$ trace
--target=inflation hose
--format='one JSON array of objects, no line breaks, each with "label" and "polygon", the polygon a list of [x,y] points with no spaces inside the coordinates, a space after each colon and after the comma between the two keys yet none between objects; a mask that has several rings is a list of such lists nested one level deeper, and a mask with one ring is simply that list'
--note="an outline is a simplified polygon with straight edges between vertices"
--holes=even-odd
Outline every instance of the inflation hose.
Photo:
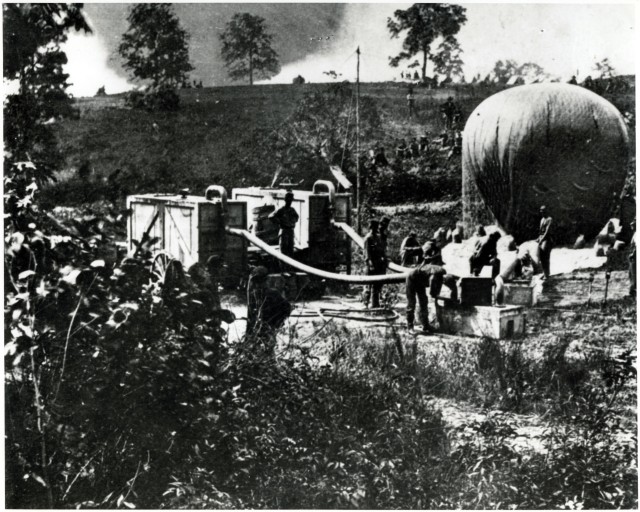
[{"label": "inflation hose", "polygon": [[400,283],[405,281],[410,269],[402,270],[407,273],[384,275],[351,275],[329,272],[312,267],[283,254],[246,230],[236,228],[226,227],[226,232],[231,235],[245,238],[250,243],[258,247],[270,255],[296,269],[303,272],[323,278],[341,282],[364,285],[378,283],[382,284],[389,283]]}]

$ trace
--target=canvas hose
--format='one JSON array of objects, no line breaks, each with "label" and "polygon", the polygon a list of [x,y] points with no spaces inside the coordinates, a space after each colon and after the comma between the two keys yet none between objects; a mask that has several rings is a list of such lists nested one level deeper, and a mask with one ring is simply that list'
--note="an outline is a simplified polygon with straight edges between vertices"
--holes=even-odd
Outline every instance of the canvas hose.
[{"label": "canvas hose", "polygon": [[354,275],[342,274],[321,270],[302,263],[288,256],[284,255],[279,251],[246,230],[235,228],[227,227],[226,232],[233,236],[243,237],[249,242],[275,258],[300,271],[326,279],[353,284],[358,284],[365,285],[378,283],[382,284],[399,283],[405,282],[408,273],[404,273],[377,275]]}]

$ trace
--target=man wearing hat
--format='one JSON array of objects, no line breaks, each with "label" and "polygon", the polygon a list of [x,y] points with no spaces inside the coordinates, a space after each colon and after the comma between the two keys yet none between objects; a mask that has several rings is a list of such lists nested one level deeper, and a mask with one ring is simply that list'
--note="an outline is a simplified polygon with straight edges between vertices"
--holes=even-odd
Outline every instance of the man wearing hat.
[{"label": "man wearing hat", "polygon": [[[278,225],[280,229],[279,234],[279,242],[280,250],[282,254],[293,258],[294,252],[294,232],[295,226],[299,219],[298,212],[291,206],[293,201],[294,196],[291,191],[287,191],[285,195],[285,205],[281,207],[272,213],[269,218]],[[283,271],[286,269],[286,264],[281,263],[281,267]]]},{"label": "man wearing hat", "polygon": [[386,216],[381,218],[379,226],[379,235],[381,240],[383,255],[384,253],[385,265],[388,263],[387,251],[388,243],[388,230],[391,219]]},{"label": "man wearing hat", "polygon": [[[367,268],[367,275],[382,275],[386,273],[386,257],[384,253],[383,243],[379,233],[379,222],[373,218],[369,223],[369,231],[364,238],[365,261]],[[369,303],[369,299],[371,299],[371,307],[376,308],[380,308],[380,295],[382,288],[382,284],[376,283],[368,288],[365,295],[367,306]]]},{"label": "man wearing hat", "polygon": [[540,211],[541,220],[540,225],[538,241],[540,252],[540,257],[543,273],[544,274],[542,279],[548,279],[550,272],[550,254],[553,246],[552,229],[552,218],[548,215],[546,206],[541,206]]},{"label": "man wearing hat", "polygon": [[417,239],[417,234],[413,231],[402,241],[400,248],[401,265],[405,267],[413,266],[422,262],[422,249]]}]

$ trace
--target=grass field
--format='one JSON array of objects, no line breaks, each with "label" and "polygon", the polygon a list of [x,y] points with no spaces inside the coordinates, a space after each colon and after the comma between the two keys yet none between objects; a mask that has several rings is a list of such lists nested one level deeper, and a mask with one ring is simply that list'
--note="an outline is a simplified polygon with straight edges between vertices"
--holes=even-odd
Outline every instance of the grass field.
[{"label": "grass field", "polygon": [[[57,124],[57,132],[66,160],[65,168],[58,175],[59,183],[45,192],[52,204],[75,204],[91,202],[115,194],[121,198],[129,192],[166,192],[171,189],[190,187],[195,194],[214,182],[229,188],[241,185],[265,186],[270,183],[247,183],[244,176],[230,162],[231,153],[241,147],[252,147],[253,130],[280,126],[285,123],[306,93],[326,89],[328,84],[305,84],[222,87],[180,90],[181,108],[176,112],[151,112],[126,108],[123,95],[76,99],[79,116],[74,119],[64,119]],[[419,137],[428,133],[435,138],[444,128],[439,106],[451,95],[460,108],[464,121],[477,105],[501,88],[497,86],[470,85],[439,89],[415,88],[416,114],[409,120],[406,101],[407,85],[398,83],[361,84],[361,97],[373,98],[381,118],[381,125],[373,140],[361,140],[361,147],[366,150],[375,142],[381,142],[391,156],[397,138]],[[627,94],[609,98],[622,112],[635,111],[633,91]],[[114,191],[107,179],[117,169],[121,170],[118,190]],[[460,177],[460,162],[458,158],[445,171],[449,176]],[[263,175],[271,176],[276,169],[261,169]],[[81,179],[77,171],[84,167],[86,176]],[[635,154],[635,137],[632,132],[632,154]],[[394,203],[403,203],[401,195],[392,199]]]},{"label": "grass field", "polygon": [[[170,183],[199,190],[215,181],[229,187],[241,185],[243,177],[230,171],[229,153],[247,139],[255,128],[275,126],[285,122],[305,93],[325,88],[327,84],[306,84],[301,86],[285,85],[243,86],[180,90],[182,108],[176,112],[150,112],[125,108],[123,95],[78,99],[79,118],[62,120],[58,125],[58,135],[67,158],[66,167],[59,175],[60,181],[68,184],[55,195],[56,202],[83,202],[94,199],[82,195],[95,193],[103,179],[118,169],[130,177],[127,192],[159,192],[158,187]],[[438,110],[449,95],[454,97],[466,116],[492,91],[465,89],[415,89],[417,115],[408,120],[406,101],[406,85],[392,84],[362,84],[361,96],[374,98],[382,119],[382,126],[375,139],[383,142],[390,152],[396,138],[420,136],[429,131],[435,136],[444,127]],[[91,170],[88,177],[91,187],[82,187],[72,182],[82,165]],[[372,141],[361,141],[364,148]]]}]

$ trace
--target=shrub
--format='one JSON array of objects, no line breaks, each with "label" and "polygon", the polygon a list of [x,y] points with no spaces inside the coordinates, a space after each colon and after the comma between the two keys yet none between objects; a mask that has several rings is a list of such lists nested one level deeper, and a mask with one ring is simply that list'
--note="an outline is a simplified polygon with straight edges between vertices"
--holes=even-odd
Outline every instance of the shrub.
[{"label": "shrub", "polygon": [[136,90],[127,92],[125,96],[125,104],[130,107],[136,109],[144,109],[152,111],[175,111],[179,108],[180,100],[178,95],[174,88],[167,86],[161,86],[156,88],[149,88],[144,91]]}]

